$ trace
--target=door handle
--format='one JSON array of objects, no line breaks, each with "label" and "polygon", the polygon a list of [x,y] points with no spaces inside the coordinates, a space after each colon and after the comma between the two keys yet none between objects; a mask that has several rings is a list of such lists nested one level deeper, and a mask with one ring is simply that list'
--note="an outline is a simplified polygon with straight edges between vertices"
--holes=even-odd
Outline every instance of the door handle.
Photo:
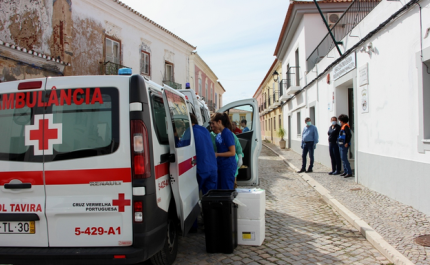
[{"label": "door handle", "polygon": [[31,183],[18,183],[14,184],[9,183],[5,184],[4,183],[4,188],[7,189],[29,189],[33,186],[32,185]]},{"label": "door handle", "polygon": [[193,159],[192,158],[191,163],[193,166],[196,165],[196,161],[197,160]]}]

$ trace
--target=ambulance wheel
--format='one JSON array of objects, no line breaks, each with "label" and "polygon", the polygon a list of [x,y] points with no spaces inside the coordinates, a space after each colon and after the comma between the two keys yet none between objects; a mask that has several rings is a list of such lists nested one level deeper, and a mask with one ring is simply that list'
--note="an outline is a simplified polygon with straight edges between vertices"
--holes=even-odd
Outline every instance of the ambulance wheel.
[{"label": "ambulance wheel", "polygon": [[151,259],[152,265],[172,265],[175,260],[177,255],[178,249],[178,241],[179,231],[178,220],[176,216],[169,215],[167,223],[167,231],[166,240],[162,250],[155,254]]}]

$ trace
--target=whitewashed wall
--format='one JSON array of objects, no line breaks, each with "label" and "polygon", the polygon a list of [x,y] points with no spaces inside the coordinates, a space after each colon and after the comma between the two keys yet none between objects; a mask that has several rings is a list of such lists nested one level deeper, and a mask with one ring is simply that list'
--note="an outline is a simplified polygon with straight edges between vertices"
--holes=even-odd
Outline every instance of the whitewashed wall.
[{"label": "whitewashed wall", "polygon": [[150,52],[151,68],[151,74],[150,78],[155,82],[161,84],[164,76],[165,66],[165,60],[174,64],[174,68],[175,82],[181,84],[185,89],[185,83],[189,81],[188,57],[193,50],[193,48],[186,44],[127,9],[113,1],[91,0],[81,0],[79,1],[73,1],[73,18],[74,22],[81,20],[93,20],[101,25],[105,30],[106,34],[113,36],[121,40],[121,50],[122,64],[132,68],[133,74],[140,74],[140,55],[142,49]]}]

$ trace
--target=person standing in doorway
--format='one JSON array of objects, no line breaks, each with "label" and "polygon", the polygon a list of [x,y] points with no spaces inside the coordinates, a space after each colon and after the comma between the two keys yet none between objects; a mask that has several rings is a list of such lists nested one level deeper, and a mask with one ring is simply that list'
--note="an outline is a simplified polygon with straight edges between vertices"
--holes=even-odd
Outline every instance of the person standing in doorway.
[{"label": "person standing in doorway", "polygon": [[343,178],[353,177],[352,172],[348,158],[348,152],[350,145],[351,138],[352,134],[351,133],[350,126],[348,125],[349,119],[347,115],[342,114],[338,118],[341,124],[341,129],[339,133],[338,142],[340,154],[344,169],[344,173],[340,175],[345,177]]},{"label": "person standing in doorway", "polygon": [[[314,156],[314,149],[315,149],[319,139],[318,132],[316,126],[312,125],[312,123],[311,118],[307,117],[305,120],[306,125],[302,133],[302,141],[301,148],[303,149],[302,154],[302,165],[301,169],[296,173],[309,172],[313,172]],[[309,152],[310,164],[307,171],[306,170],[306,157]]]},{"label": "person standing in doorway", "polygon": [[337,142],[337,141],[341,127],[339,126],[338,121],[336,117],[332,117],[331,120],[331,124],[328,131],[329,151],[331,160],[332,170],[329,174],[330,175],[339,175],[341,171],[341,161],[339,149]]}]

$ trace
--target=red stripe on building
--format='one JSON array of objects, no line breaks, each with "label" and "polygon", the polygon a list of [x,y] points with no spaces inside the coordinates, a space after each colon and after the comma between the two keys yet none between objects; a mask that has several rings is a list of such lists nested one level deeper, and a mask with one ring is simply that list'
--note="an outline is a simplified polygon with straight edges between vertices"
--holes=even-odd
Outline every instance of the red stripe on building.
[{"label": "red stripe on building", "polygon": [[3,185],[9,183],[10,181],[14,179],[19,180],[23,183],[30,183],[33,185],[43,185],[43,171],[19,171],[17,172],[0,172],[0,185]]},{"label": "red stripe on building", "polygon": [[178,168],[179,166],[179,176],[180,176],[185,173],[193,167],[195,166],[192,163],[192,161],[196,159],[196,156],[195,156],[191,158],[180,163],[179,162]]},{"label": "red stripe on building", "polygon": [[111,169],[95,169],[71,170],[45,171],[45,179],[46,185],[88,184],[91,182],[100,181],[121,181],[125,183],[131,182],[131,168],[113,168]]},{"label": "red stripe on building", "polygon": [[155,178],[158,179],[168,174],[169,174],[169,164],[170,163],[166,162],[155,166]]}]

